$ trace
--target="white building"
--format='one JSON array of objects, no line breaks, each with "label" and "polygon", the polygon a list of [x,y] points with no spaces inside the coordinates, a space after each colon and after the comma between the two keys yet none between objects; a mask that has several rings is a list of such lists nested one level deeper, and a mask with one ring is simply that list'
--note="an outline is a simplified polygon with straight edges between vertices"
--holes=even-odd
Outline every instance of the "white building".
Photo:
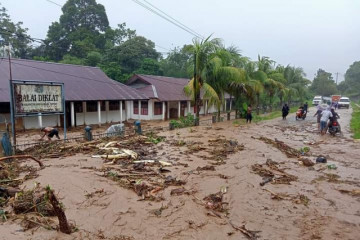
[{"label": "white building", "polygon": [[[132,117],[132,111],[133,101],[147,100],[148,98],[135,89],[113,80],[107,77],[99,68],[95,67],[53,63],[29,60],[17,59],[11,59],[12,76],[13,80],[25,80],[55,82],[64,83],[66,106],[66,118],[67,126],[73,127],[81,125],[98,124],[124,121]],[[9,79],[9,67],[8,58],[0,59],[1,63],[0,66],[0,115],[10,123],[10,102]],[[47,126],[57,126],[61,127],[63,124],[63,116],[55,115],[47,116],[17,118],[16,123],[17,129],[26,129],[39,128]]]},{"label": "white building", "polygon": [[[184,87],[188,84],[189,79],[159,76],[136,74],[127,81],[127,85],[131,86],[147,97],[149,101],[132,101],[132,112],[130,113],[130,117],[136,119],[144,119],[149,120],[156,119],[161,120],[174,119],[182,116],[186,116],[188,113],[195,114],[196,110],[190,98],[184,94]],[[200,110],[200,114],[213,113],[217,111],[215,107],[208,105],[208,101],[204,100]],[[232,104],[229,94],[226,97],[227,101],[222,110],[231,110]],[[139,116],[139,108],[141,113]]]}]

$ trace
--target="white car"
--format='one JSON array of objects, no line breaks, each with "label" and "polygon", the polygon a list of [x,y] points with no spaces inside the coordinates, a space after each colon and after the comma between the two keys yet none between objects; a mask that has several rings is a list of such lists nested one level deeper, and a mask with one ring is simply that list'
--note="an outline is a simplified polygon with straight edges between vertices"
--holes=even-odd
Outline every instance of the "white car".
[{"label": "white car", "polygon": [[345,108],[349,109],[350,105],[350,101],[348,97],[341,97],[338,103],[338,107],[339,109],[341,108]]},{"label": "white car", "polygon": [[322,96],[315,96],[312,102],[312,104],[316,106],[320,104],[322,104],[323,98],[322,100]]}]

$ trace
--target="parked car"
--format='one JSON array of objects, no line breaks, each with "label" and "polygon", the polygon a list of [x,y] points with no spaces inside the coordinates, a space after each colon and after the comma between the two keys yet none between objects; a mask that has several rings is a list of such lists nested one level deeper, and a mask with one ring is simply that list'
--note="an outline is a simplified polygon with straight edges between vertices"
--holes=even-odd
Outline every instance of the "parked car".
[{"label": "parked car", "polygon": [[338,103],[338,107],[339,109],[341,108],[345,108],[349,109],[350,105],[350,101],[348,97],[341,97]]},{"label": "parked car", "polygon": [[316,106],[320,104],[322,104],[323,100],[322,96],[315,96],[312,102],[312,104]]}]

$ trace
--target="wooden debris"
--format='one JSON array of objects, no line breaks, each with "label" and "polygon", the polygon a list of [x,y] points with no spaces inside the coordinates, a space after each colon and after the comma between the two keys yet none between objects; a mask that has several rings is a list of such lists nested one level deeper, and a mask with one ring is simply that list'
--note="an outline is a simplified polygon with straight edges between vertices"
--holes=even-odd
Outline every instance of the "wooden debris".
[{"label": "wooden debris", "polygon": [[39,160],[34,157],[33,157],[29,155],[13,155],[15,156],[10,156],[2,157],[0,158],[0,162],[2,161],[14,159],[31,159],[38,163],[41,168],[44,167],[43,163]]},{"label": "wooden debris", "polygon": [[240,226],[236,226],[231,222],[229,222],[230,224],[234,229],[239,231],[244,234],[247,238],[251,240],[255,240],[259,238],[258,233],[262,232],[260,231],[254,231],[246,229],[245,225],[243,225],[239,227]]},{"label": "wooden debris", "polygon": [[66,234],[71,234],[72,232],[72,230],[69,224],[61,203],[59,202],[54,193],[53,190],[48,187],[47,190],[47,195],[50,202],[53,207],[55,214],[58,218],[59,222],[59,227],[60,231]]}]

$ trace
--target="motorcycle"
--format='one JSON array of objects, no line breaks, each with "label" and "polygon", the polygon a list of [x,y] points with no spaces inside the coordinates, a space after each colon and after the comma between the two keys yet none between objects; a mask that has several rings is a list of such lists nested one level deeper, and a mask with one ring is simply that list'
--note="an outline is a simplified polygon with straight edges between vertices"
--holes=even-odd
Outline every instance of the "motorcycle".
[{"label": "motorcycle", "polygon": [[340,134],[341,136],[341,129],[340,125],[337,120],[333,121],[332,121],[329,126],[328,128],[328,132],[333,136],[337,135],[335,134]]},{"label": "motorcycle", "polygon": [[296,113],[296,118],[295,116],[296,120],[301,119],[305,120],[307,113],[307,111],[303,111],[303,109],[298,109]]}]

